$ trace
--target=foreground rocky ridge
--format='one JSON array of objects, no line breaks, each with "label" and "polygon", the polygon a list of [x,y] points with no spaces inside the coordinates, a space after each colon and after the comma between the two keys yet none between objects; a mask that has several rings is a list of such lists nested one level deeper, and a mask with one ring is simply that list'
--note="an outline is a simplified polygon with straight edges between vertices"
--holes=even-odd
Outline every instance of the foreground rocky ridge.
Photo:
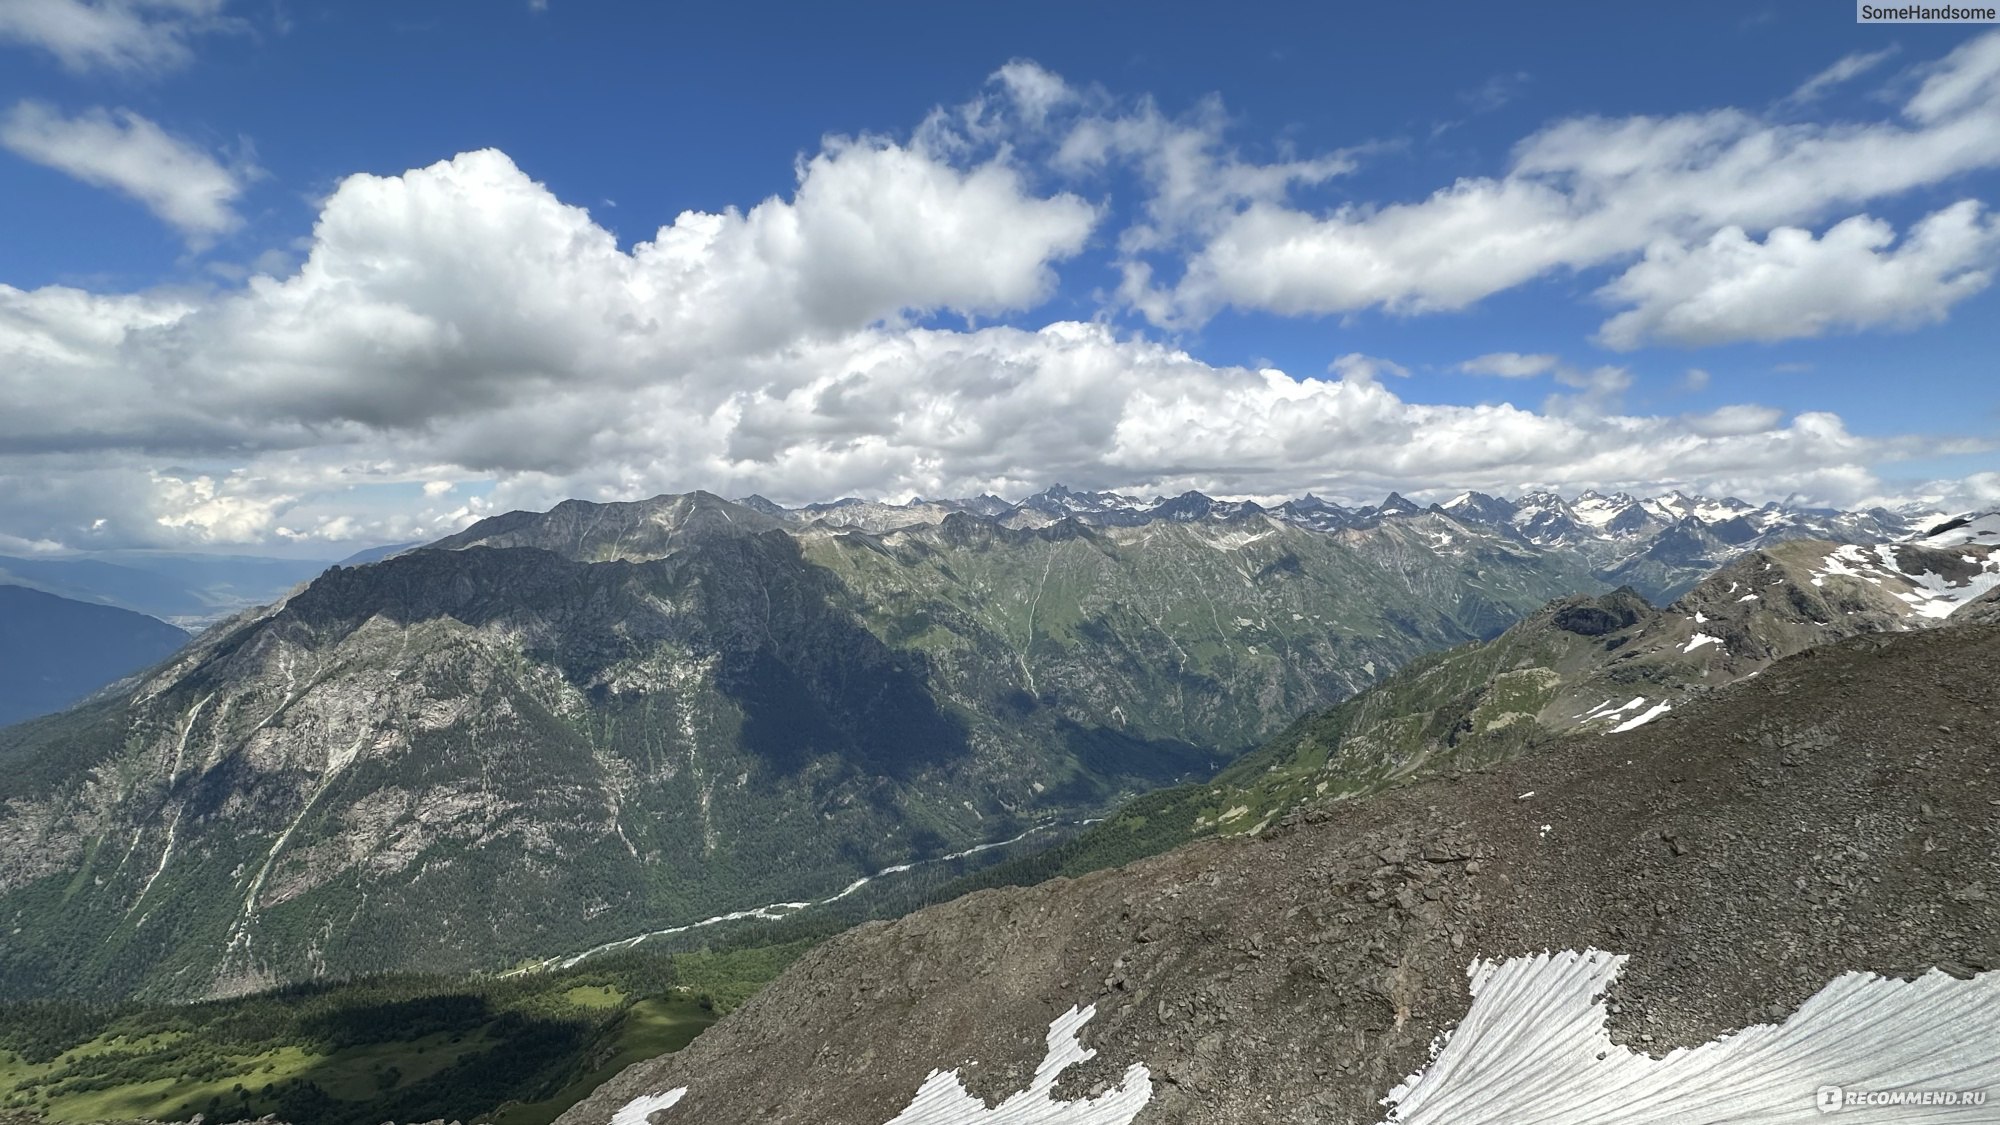
[{"label": "foreground rocky ridge", "polygon": [[1845,970],[1909,977],[1935,967],[1960,976],[2000,969],[2000,680],[2000,627],[1957,623],[1946,629],[1860,636],[1807,651],[1630,732],[1572,737],[1500,765],[1405,786],[1369,800],[1305,807],[1263,834],[1203,841],[1127,868],[969,897],[833,939],[680,1054],[631,1068],[562,1118],[575,1125],[607,1121],[633,1098],[686,1086],[685,1099],[653,1120],[881,1125],[900,1113],[933,1068],[956,1069],[988,1104],[1027,1085],[1051,1021],[1076,1004],[1097,1004],[1082,1039],[1099,1053],[1058,1082],[1063,1098],[1109,1088],[1137,1061],[1155,1076],[1140,1122],[1377,1122],[1388,1090],[1425,1063],[1432,1040],[1466,1015],[1468,963],[1553,949],[1604,948],[1632,956],[1609,1001],[1612,1038],[1654,1055],[1783,1016]]}]

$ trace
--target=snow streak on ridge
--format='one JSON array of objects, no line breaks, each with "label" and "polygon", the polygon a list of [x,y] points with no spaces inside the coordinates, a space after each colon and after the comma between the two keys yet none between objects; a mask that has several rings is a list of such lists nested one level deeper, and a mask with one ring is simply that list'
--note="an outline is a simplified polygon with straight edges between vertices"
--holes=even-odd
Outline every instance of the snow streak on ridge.
[{"label": "snow streak on ridge", "polygon": [[957,1072],[932,1071],[908,1107],[886,1125],[1129,1125],[1151,1098],[1152,1088],[1148,1070],[1142,1063],[1129,1065],[1118,1085],[1092,1098],[1058,1102],[1052,1090],[1058,1078],[1070,1066],[1092,1059],[1097,1052],[1081,1045],[1080,1028],[1095,1015],[1095,1005],[1073,1008],[1052,1022],[1046,1039],[1047,1051],[1028,1087],[989,1109],[965,1088]]},{"label": "snow streak on ridge", "polygon": [[[886,1125],[1129,1125],[1151,1099],[1152,1088],[1149,1071],[1139,1062],[1128,1067],[1117,1085],[1093,1097],[1069,1101],[1058,1100],[1052,1090],[1064,1070],[1095,1057],[1096,1052],[1080,1043],[1081,1028],[1095,1015],[1095,1005],[1075,1007],[1052,1021],[1046,1039],[1047,1051],[1027,1087],[989,1109],[980,1098],[966,1091],[957,1071],[932,1070],[908,1106]],[[648,1125],[649,1114],[673,1106],[687,1090],[683,1086],[662,1095],[648,1095],[632,1100],[614,1116],[610,1125]]]},{"label": "snow streak on ridge", "polygon": [[672,1107],[680,1101],[687,1091],[687,1087],[679,1087],[661,1094],[642,1095],[633,1099],[615,1113],[609,1125],[647,1125],[653,1113]]},{"label": "snow streak on ridge", "polygon": [[[1968,1091],[2000,1088],[2000,973],[1989,972],[1964,981],[1935,970],[1914,981],[1890,980],[1865,972],[1846,973],[1821,989],[1780,1025],[1761,1024],[1657,1059],[1611,1043],[1604,1024],[1603,996],[1627,958],[1591,948],[1471,964],[1472,1008],[1429,1066],[1392,1091],[1384,1103],[1394,1106],[1382,1125],[1615,1125],[1777,1125],[1818,1120],[1820,1089],[1829,1085],[1868,1091]],[[1902,1105],[1852,1106],[1838,1113],[1840,1125],[1963,1123],[1992,1120],[1993,1106]]]}]

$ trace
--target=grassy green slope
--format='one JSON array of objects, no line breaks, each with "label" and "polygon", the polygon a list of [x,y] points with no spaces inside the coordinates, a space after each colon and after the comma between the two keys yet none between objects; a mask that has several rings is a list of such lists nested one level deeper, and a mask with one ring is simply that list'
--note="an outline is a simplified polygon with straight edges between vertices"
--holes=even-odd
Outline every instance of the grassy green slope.
[{"label": "grassy green slope", "polygon": [[0,1110],[22,1111],[54,1123],[276,1114],[295,1125],[372,1125],[383,1120],[476,1119],[503,1125],[544,1125],[624,1065],[676,1050],[782,969],[805,945],[796,943],[721,954],[609,956],[571,970],[503,978],[380,977],[340,985],[305,987],[198,1005],[97,1007],[63,1001],[0,1007]]}]

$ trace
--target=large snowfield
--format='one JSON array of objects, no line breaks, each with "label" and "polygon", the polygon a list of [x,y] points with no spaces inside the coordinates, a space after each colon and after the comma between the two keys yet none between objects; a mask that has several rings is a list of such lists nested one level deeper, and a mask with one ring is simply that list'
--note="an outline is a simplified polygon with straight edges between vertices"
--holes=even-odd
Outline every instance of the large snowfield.
[{"label": "large snowfield", "polygon": [[[1837,1114],[1838,1125],[1976,1123],[2000,1122],[2000,973],[1988,972],[1964,981],[1936,971],[1910,982],[1851,972],[1830,982],[1781,1024],[1762,1024],[1657,1058],[1611,1043],[1605,1024],[1604,994],[1624,965],[1626,957],[1592,949],[1472,964],[1473,1006],[1428,1067],[1391,1092],[1385,1125],[1777,1125]],[[1869,1097],[1901,1093],[1991,1091],[1986,1105],[1852,1105],[1822,1110],[1823,1089]]]}]

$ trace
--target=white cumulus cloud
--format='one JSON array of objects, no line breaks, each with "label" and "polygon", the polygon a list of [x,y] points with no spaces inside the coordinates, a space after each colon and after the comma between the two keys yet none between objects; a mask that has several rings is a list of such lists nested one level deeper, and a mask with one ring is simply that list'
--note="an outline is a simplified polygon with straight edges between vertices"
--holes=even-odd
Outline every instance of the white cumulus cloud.
[{"label": "white cumulus cloud", "polygon": [[1506,378],[1529,378],[1553,371],[1560,363],[1559,357],[1552,354],[1528,354],[1505,352],[1485,354],[1458,364],[1458,370],[1468,374],[1496,376]]},{"label": "white cumulus cloud", "polygon": [[71,70],[155,71],[184,65],[191,57],[189,43],[196,35],[230,26],[221,14],[227,0],[5,0],[0,3],[0,41],[10,41],[47,50]]},{"label": "white cumulus cloud", "polygon": [[84,182],[115,190],[135,199],[198,245],[237,228],[242,221],[233,208],[257,170],[249,165],[229,166],[194,144],[171,135],[149,119],[128,110],[93,109],[71,117],[42,102],[23,101],[0,119],[0,144],[24,159],[51,167]]},{"label": "white cumulus cloud", "polygon": [[[1327,220],[1288,207],[1288,190],[1337,177],[1346,157],[1252,163],[1222,142],[1220,116],[1170,117],[1014,63],[972,105],[937,113],[909,138],[835,138],[798,160],[792,190],[742,208],[687,212],[631,246],[495,150],[470,152],[395,176],[351,175],[327,197],[302,252],[226,288],[116,294],[0,286],[0,531],[21,541],[83,545],[423,539],[498,510],[702,488],[796,502],[842,496],[1018,494],[1052,484],[1264,496],[1305,491],[1375,500],[1386,490],[1693,487],[1746,496],[1844,503],[1885,492],[1878,465],[1967,450],[1942,439],[1857,435],[1836,415],[1735,404],[1697,414],[1637,413],[1624,406],[1633,369],[1503,351],[1466,361],[1465,372],[1550,378],[1542,403],[1424,404],[1396,360],[1337,349],[1325,377],[1207,363],[1152,332],[1037,314],[1110,213],[1087,198],[1102,167],[1130,161],[1159,189],[1112,251],[1132,262],[1187,244],[1201,258],[1257,221],[1298,226],[1298,254],[1314,258]],[[1525,169],[1562,147],[1573,173],[1462,183],[1449,205],[1344,212],[1383,261],[1272,300],[1305,312],[1333,285],[1368,301],[1475,300],[1499,279],[1589,256],[1575,246],[1689,246],[1677,228],[1637,243],[1609,238],[1637,185],[1596,198],[1594,186],[1657,175],[1659,133],[1699,150],[1713,125],[1703,118],[1588,124],[1605,148],[1544,133],[1516,156]],[[1957,129],[1981,96],[1957,84],[1963,61],[1930,74],[1918,97]],[[1952,237],[1948,208],[1877,257]],[[1665,282],[1625,301],[1630,310],[1677,307]],[[1736,118],[1737,143],[1769,126]],[[1755,259],[1786,239],[1749,240]],[[1790,145],[1852,140],[1819,133]]]},{"label": "white cumulus cloud", "polygon": [[1699,347],[1746,340],[1766,342],[1875,327],[1907,327],[1944,320],[1953,305],[1988,286],[2000,247],[2000,224],[1969,199],[1935,213],[1914,225],[1899,246],[1890,224],[1864,215],[1843,220],[1816,239],[1810,231],[1788,227],[1773,229],[1761,243],[1736,226],[1723,229],[1698,246],[1656,243],[1640,261],[1599,292],[1609,302],[1632,306],[1604,323],[1598,339],[1614,348],[1629,349],[1651,341]]},{"label": "white cumulus cloud", "polygon": [[[1406,314],[1455,310],[1540,277],[1619,264],[1662,240],[1696,243],[1730,227],[1756,233],[1812,221],[1839,208],[1895,196],[2000,164],[2000,33],[1987,33],[1921,70],[1922,82],[1893,119],[1860,122],[1794,123],[1734,108],[1664,116],[1584,117],[1557,122],[1520,142],[1504,175],[1465,177],[1412,202],[1349,202],[1321,212],[1299,207],[1279,192],[1254,196],[1205,229],[1178,277],[1156,280],[1152,262],[1135,257],[1133,305],[1162,324],[1198,322],[1227,307],[1300,315],[1339,314],[1373,307]],[[1170,178],[1155,175],[1155,191],[1165,198],[1174,191]]]}]

